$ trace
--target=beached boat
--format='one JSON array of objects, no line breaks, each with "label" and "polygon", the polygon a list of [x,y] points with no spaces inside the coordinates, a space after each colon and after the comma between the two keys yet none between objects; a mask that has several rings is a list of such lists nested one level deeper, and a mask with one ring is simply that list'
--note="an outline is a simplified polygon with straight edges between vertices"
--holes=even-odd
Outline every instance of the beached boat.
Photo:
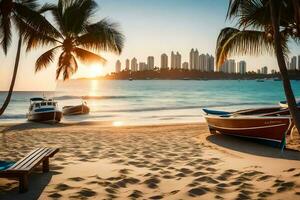
[{"label": "beached boat", "polygon": [[272,107],[266,107],[249,109],[245,109],[232,112],[223,111],[217,110],[203,109],[204,114],[214,115],[221,116],[233,116],[246,115],[267,116],[284,116],[289,115],[289,110],[280,106],[276,106]]},{"label": "beached boat", "polygon": [[48,99],[42,98],[36,97],[38,98],[31,98],[30,100],[30,104],[29,111],[27,114],[27,118],[29,121],[42,122],[51,122],[55,123],[60,122],[60,121],[62,117],[62,113],[58,108],[57,102],[53,101],[52,99]]},{"label": "beached boat", "polygon": [[[287,101],[280,101],[279,103],[280,107],[284,108],[288,108],[288,106]],[[296,99],[296,103],[299,109],[300,105],[300,99]]]},{"label": "beached boat", "polygon": [[206,113],[204,116],[208,124],[209,129],[211,133],[220,132],[221,134],[225,134],[235,136],[256,139],[274,146],[278,146],[285,145],[284,143],[286,135],[289,135],[293,125],[292,121],[290,116],[267,116],[245,115],[233,115],[224,113],[221,115],[207,113],[204,109]]},{"label": "beached boat", "polygon": [[64,106],[62,110],[63,110],[63,114],[66,115],[77,115],[88,114],[90,110],[86,103],[87,102],[85,102],[80,105],[72,106]]}]

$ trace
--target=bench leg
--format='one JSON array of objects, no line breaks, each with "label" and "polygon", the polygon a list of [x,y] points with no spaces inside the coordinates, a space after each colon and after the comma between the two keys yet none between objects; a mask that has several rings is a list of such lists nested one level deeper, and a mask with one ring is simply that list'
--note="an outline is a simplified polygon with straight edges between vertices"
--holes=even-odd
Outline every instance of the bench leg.
[{"label": "bench leg", "polygon": [[43,170],[43,172],[49,172],[49,158],[46,158],[43,162],[42,166]]},{"label": "bench leg", "polygon": [[28,190],[28,174],[24,174],[26,175],[22,175],[19,179],[19,192],[22,193],[29,191]]}]

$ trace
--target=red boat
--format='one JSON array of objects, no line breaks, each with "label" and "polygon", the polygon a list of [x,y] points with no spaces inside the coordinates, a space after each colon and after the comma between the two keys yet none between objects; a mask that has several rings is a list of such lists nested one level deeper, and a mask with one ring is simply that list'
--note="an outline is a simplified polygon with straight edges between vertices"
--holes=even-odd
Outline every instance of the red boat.
[{"label": "red boat", "polygon": [[268,116],[266,113],[266,116],[248,115],[236,115],[226,114],[226,112],[220,112],[220,115],[217,115],[218,111],[213,111],[204,109],[205,114],[205,118],[208,124],[211,133],[219,132],[223,134],[231,135],[241,137],[256,139],[272,145],[279,146],[285,145],[285,137],[290,134],[293,124],[290,116]]}]

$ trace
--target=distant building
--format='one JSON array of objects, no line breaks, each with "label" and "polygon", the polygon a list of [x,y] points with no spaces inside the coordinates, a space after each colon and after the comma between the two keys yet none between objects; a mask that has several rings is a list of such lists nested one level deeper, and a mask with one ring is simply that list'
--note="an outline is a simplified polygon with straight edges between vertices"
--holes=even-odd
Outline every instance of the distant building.
[{"label": "distant building", "polygon": [[269,67],[265,66],[261,68],[261,74],[268,74],[268,68]]},{"label": "distant building", "polygon": [[140,62],[139,65],[139,71],[143,71],[148,70],[147,64],[143,62]]},{"label": "distant building", "polygon": [[228,59],[228,72],[226,73],[236,73],[236,64],[234,59],[230,59],[229,61]]},{"label": "distant building", "polygon": [[161,57],[161,69],[168,69],[168,58],[167,54],[162,54]]},{"label": "distant building", "polygon": [[192,48],[190,52],[189,59],[189,66],[190,70],[193,70],[194,64],[194,49]]},{"label": "distant building", "polygon": [[125,64],[125,70],[128,71],[130,70],[130,60],[128,59],[126,59]]},{"label": "distant building", "polygon": [[242,60],[243,61],[238,62],[238,68],[237,72],[240,74],[245,74],[247,72],[246,67],[246,62]]},{"label": "distant building", "polygon": [[117,73],[121,72],[121,64],[120,60],[117,60],[115,67],[115,72]]},{"label": "distant building", "polygon": [[291,59],[290,67],[289,70],[296,70],[297,61],[297,57],[295,56],[294,55]]},{"label": "distant building", "polygon": [[152,56],[148,56],[147,61],[147,66],[148,70],[154,70],[154,57]]},{"label": "distant building", "polygon": [[200,70],[199,67],[199,53],[197,49],[196,50],[192,49],[190,52],[190,70]]},{"label": "distant building", "polygon": [[210,72],[214,72],[215,71],[215,67],[214,62],[215,64],[214,58],[211,54],[209,57],[209,62],[208,71]]},{"label": "distant building", "polygon": [[197,49],[196,50],[194,53],[194,68],[195,70],[199,70],[199,53]]},{"label": "distant building", "polygon": [[184,62],[182,65],[182,69],[187,70],[188,70],[189,66],[188,62]]},{"label": "distant building", "polygon": [[300,55],[298,55],[298,70],[300,70]]},{"label": "distant building", "polygon": [[197,70],[202,71],[206,70],[205,69],[205,61],[206,57],[205,54],[201,54],[200,56],[199,54],[199,66]]},{"label": "distant building", "polygon": [[181,69],[181,53],[180,55],[178,51],[175,56],[175,69]]},{"label": "distant building", "polygon": [[229,73],[229,63],[227,59],[220,68],[219,71],[226,73]]},{"label": "distant building", "polygon": [[172,50],[171,55],[171,69],[175,69],[175,61],[176,63],[175,59],[176,61],[176,56]]},{"label": "distant building", "polygon": [[137,60],[135,57],[131,60],[131,71],[136,72],[134,71],[138,71],[138,67]]}]

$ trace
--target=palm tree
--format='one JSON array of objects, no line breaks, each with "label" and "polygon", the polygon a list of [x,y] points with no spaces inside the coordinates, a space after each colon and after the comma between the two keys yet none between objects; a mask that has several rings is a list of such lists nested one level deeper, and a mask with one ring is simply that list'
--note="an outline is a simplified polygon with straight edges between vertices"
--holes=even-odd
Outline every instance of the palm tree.
[{"label": "palm tree", "polygon": [[13,91],[18,69],[21,50],[22,42],[22,37],[24,33],[26,33],[28,27],[42,32],[46,32],[50,35],[56,35],[52,33],[54,31],[52,27],[44,17],[43,17],[36,11],[38,7],[36,0],[0,0],[0,34],[1,46],[6,56],[12,40],[12,22],[14,23],[16,28],[18,31],[18,43],[12,79],[10,85],[8,93],[4,102],[0,110],[0,115],[2,115],[7,107],[10,101]]},{"label": "palm tree", "polygon": [[97,5],[94,0],[59,0],[57,5],[46,5],[43,10],[48,11],[52,14],[59,36],[55,38],[50,35],[43,33],[36,33],[33,29],[31,33],[26,35],[25,38],[28,43],[27,50],[54,42],[55,46],[41,55],[37,60],[35,64],[35,71],[37,72],[47,67],[55,59],[55,55],[59,52],[60,53],[56,71],[56,78],[57,80],[62,73],[63,80],[69,79],[71,75],[77,71],[78,67],[77,59],[84,63],[98,62],[105,63],[105,59],[99,55],[88,50],[97,50],[110,51],[118,54],[122,51],[124,40],[123,36],[118,29],[118,25],[115,23],[111,23],[109,20],[105,19],[95,23],[91,23],[90,19],[94,12]]},{"label": "palm tree", "polygon": [[217,66],[220,67],[229,56],[236,55],[246,55],[244,54],[257,55],[267,53],[271,55],[276,55],[278,64],[283,82],[283,85],[287,101],[294,123],[299,133],[300,127],[300,114],[297,107],[293,91],[290,82],[285,62],[288,52],[289,52],[287,42],[291,39],[298,43],[300,38],[299,25],[297,22],[299,15],[295,12],[300,8],[294,9],[295,4],[293,0],[230,0],[227,14],[227,18],[237,20],[237,28],[229,27],[222,29],[217,39],[216,52],[216,58]]}]

